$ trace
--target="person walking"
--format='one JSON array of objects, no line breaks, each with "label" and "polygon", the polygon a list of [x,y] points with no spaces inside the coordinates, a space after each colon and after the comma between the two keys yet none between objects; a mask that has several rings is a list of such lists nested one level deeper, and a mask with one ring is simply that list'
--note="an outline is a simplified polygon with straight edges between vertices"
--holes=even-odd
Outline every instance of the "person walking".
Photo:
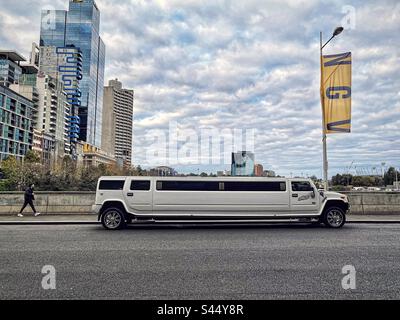
[{"label": "person walking", "polygon": [[33,200],[35,200],[34,195],[34,184],[32,184],[25,190],[24,199],[24,203],[21,209],[19,214],[16,216],[21,217],[23,217],[22,211],[27,207],[28,203],[32,209],[34,213],[35,218],[36,217],[40,215],[40,213],[36,211],[35,207],[33,203]]}]

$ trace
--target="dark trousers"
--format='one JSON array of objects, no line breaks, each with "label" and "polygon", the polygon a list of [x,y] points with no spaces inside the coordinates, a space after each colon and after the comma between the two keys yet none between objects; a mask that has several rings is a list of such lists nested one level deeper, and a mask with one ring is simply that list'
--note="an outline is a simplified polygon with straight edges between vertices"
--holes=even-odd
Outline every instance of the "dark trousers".
[{"label": "dark trousers", "polygon": [[36,210],[33,203],[33,200],[29,200],[25,199],[23,206],[20,211],[21,214],[23,211],[27,206],[29,204],[35,214],[36,212]]}]

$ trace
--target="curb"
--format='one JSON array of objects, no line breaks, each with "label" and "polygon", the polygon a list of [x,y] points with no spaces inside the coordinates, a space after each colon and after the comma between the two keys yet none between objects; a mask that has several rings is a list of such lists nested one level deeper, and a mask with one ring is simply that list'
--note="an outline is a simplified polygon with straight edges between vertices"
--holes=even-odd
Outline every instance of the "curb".
[{"label": "curb", "polygon": [[27,222],[19,221],[0,221],[0,225],[94,225],[101,224],[100,222],[84,221],[25,221]]},{"label": "curb", "polygon": [[[95,221],[24,221],[0,221],[0,225],[101,225],[101,222]],[[346,224],[400,224],[400,220],[380,220],[376,221],[370,220],[365,220],[361,221],[347,221]],[[131,224],[132,226],[143,225],[141,226],[148,225],[161,225],[164,223],[160,222],[158,223],[145,223]],[[300,224],[305,224],[302,222],[288,222],[287,225]],[[275,223],[273,222],[269,223],[263,223],[259,225],[272,225]],[[258,223],[251,224],[253,223],[243,224],[244,225],[254,226]],[[174,225],[174,223],[168,222],[164,225]],[[187,223],[175,223],[177,225],[183,225]],[[238,224],[232,223],[230,224],[234,226]],[[187,224],[193,225],[193,223],[188,222]],[[216,226],[221,225],[217,223]],[[202,225],[201,223],[197,225]],[[222,225],[227,225],[226,223]]]},{"label": "curb", "polygon": [[363,221],[346,221],[346,224],[400,224],[400,220],[379,220],[375,221],[371,220],[367,220]]}]

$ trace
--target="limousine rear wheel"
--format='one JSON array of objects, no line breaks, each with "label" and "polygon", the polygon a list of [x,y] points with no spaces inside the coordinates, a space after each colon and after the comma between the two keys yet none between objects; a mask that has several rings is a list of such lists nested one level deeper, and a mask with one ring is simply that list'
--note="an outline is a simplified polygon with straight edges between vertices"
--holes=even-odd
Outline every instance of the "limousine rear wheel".
[{"label": "limousine rear wheel", "polygon": [[104,212],[101,219],[103,227],[108,230],[117,230],[122,229],[126,226],[124,214],[123,213],[120,209],[116,208],[109,208],[104,211]]},{"label": "limousine rear wheel", "polygon": [[340,228],[345,224],[346,220],[346,218],[344,210],[338,207],[330,207],[324,212],[323,219],[322,219],[324,224],[328,227],[333,228]]}]

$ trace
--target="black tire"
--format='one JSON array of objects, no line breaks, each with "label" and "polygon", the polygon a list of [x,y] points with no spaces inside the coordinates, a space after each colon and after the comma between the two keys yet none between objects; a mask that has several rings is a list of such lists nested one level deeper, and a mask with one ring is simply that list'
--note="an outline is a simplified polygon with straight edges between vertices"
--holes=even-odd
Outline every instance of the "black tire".
[{"label": "black tire", "polygon": [[106,209],[103,213],[101,217],[101,221],[104,228],[108,230],[120,230],[125,228],[126,226],[125,216],[121,209],[113,207],[111,207]]},{"label": "black tire", "polygon": [[339,207],[328,207],[324,212],[322,217],[322,221],[324,225],[330,228],[334,228],[337,229],[343,227],[343,226],[346,222],[346,218],[345,211]]}]

